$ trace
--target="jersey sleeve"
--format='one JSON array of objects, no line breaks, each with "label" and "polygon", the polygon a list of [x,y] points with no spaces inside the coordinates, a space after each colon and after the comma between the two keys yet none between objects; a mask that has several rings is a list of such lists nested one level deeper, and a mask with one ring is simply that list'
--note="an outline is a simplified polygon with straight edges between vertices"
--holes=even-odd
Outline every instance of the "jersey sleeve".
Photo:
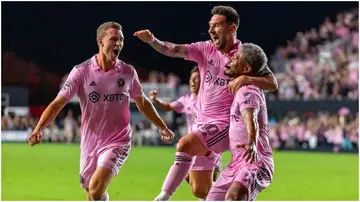
[{"label": "jersey sleeve", "polygon": [[206,48],[206,42],[198,42],[194,43],[188,44],[185,45],[187,49],[188,53],[187,57],[184,59],[191,61],[193,61],[199,63],[199,65],[202,65],[204,58],[204,52]]},{"label": "jersey sleeve", "polygon": [[136,98],[141,96],[143,95],[143,91],[140,83],[138,75],[135,69],[133,69],[134,71],[134,77],[132,83],[131,88],[129,92],[130,92],[130,95],[131,99],[135,100]]},{"label": "jersey sleeve", "polygon": [[181,97],[175,101],[170,104],[171,107],[178,113],[185,113],[185,97],[183,96]]},{"label": "jersey sleeve", "polygon": [[244,110],[245,109],[254,109],[260,111],[262,102],[260,96],[259,91],[257,91],[246,89],[248,87],[244,87],[244,89],[242,90],[238,90],[241,92],[238,92],[237,101],[239,103],[240,111]]},{"label": "jersey sleeve", "polygon": [[71,100],[74,96],[76,94],[80,91],[79,90],[82,80],[82,78],[80,70],[78,68],[74,67],[69,74],[60,91],[58,94],[64,97],[68,100]]}]

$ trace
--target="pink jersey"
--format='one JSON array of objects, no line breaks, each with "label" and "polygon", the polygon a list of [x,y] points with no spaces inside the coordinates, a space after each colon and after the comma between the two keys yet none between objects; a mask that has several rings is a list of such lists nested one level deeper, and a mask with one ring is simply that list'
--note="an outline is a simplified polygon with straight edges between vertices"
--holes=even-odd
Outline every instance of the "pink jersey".
[{"label": "pink jersey", "polygon": [[187,125],[187,129],[188,133],[192,131],[192,129],[194,122],[194,113],[193,104],[195,99],[194,98],[191,94],[189,94],[181,97],[177,100],[171,103],[170,106],[178,113],[183,113],[186,115]]},{"label": "pink jersey", "polygon": [[[214,121],[219,124],[230,124],[230,108],[234,97],[228,90],[228,83],[232,79],[224,74],[225,67],[228,63],[230,57],[236,53],[241,45],[241,41],[237,40],[230,52],[226,54],[222,53],[215,48],[212,41],[208,40],[209,41],[192,43],[186,45],[188,53],[186,60],[190,60],[198,63],[201,81],[197,101],[194,105],[194,109],[196,112],[196,120],[197,124],[205,124]],[[259,76],[271,73],[271,71],[268,67],[258,74]]]},{"label": "pink jersey", "polygon": [[224,74],[225,66],[227,63],[229,58],[237,51],[241,44],[241,42],[237,41],[232,50],[227,54],[223,54],[214,47],[211,40],[204,42],[197,42],[186,45],[188,51],[188,55],[187,59],[198,63],[201,81],[198,96],[198,100],[194,107],[197,112],[196,116],[197,120],[196,119],[197,124],[202,124],[214,121],[229,125],[230,109],[234,97],[228,90],[228,85],[230,78]]},{"label": "pink jersey", "polygon": [[259,133],[257,145],[259,160],[272,174],[274,169],[274,164],[272,155],[272,151],[269,140],[269,130],[267,110],[265,97],[262,91],[258,87],[251,85],[247,86],[244,86],[239,89],[235,96],[235,98],[231,108],[231,120],[229,133],[230,147],[230,151],[233,153],[238,153],[239,150],[238,145],[243,145],[248,143],[248,137],[247,126],[242,118],[241,111],[245,109],[252,108],[258,110],[258,121]]},{"label": "pink jersey", "polygon": [[130,144],[132,130],[130,124],[130,113],[129,108],[130,98],[134,99],[143,95],[143,92],[138,77],[137,73],[133,67],[117,59],[116,66],[107,72],[104,72],[97,63],[96,55],[73,68],[59,93],[69,100],[76,94],[78,95],[82,114],[81,129],[81,150],[82,154],[92,155],[93,152],[102,147],[114,144]]}]

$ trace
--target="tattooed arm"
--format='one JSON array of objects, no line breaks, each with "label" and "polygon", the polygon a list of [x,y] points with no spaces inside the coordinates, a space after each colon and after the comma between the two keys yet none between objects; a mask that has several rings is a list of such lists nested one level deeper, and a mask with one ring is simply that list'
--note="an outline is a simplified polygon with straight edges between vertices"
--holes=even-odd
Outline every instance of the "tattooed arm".
[{"label": "tattooed arm", "polygon": [[186,46],[183,44],[176,44],[168,42],[161,41],[154,37],[154,35],[148,30],[142,30],[134,33],[134,36],[136,36],[143,41],[147,43],[157,51],[162,54],[170,57],[181,58],[185,58],[188,56],[188,52]]}]

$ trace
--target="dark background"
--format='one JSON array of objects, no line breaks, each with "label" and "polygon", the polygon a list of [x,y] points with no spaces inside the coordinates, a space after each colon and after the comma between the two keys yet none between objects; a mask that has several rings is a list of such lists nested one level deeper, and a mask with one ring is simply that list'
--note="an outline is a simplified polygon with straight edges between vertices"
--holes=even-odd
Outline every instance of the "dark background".
[{"label": "dark background", "polygon": [[240,15],[240,26],[238,32],[238,38],[243,42],[251,42],[261,45],[269,56],[274,53],[275,49],[279,46],[294,38],[297,31],[305,31],[319,26],[328,15],[334,19],[338,12],[347,9],[358,7],[358,2],[207,2],[75,2],[2,2],[2,51],[8,51],[15,52],[17,56],[26,60],[33,61],[44,71],[54,72],[59,75],[63,75],[71,70],[74,65],[78,64],[97,53],[96,36],[96,28],[105,21],[116,21],[123,25],[125,38],[125,46],[119,58],[139,68],[150,70],[155,69],[166,73],[173,72],[180,76],[182,82],[187,82],[189,73],[192,63],[179,59],[169,58],[158,53],[146,44],[131,35],[136,31],[142,29],[149,29],[161,40],[179,43],[188,43],[210,39],[207,32],[212,7],[216,5],[229,5],[234,7]]}]

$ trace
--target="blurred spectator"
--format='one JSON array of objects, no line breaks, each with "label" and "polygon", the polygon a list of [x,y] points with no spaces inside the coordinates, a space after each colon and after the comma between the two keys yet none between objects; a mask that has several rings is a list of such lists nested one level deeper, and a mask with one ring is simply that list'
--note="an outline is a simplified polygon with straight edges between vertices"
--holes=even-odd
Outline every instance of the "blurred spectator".
[{"label": "blurred spectator", "polygon": [[327,148],[331,147],[334,152],[338,152],[341,150],[353,150],[358,151],[359,126],[358,112],[355,117],[349,113],[346,108],[342,108],[339,112],[339,114],[334,114],[320,113],[316,115],[310,115],[304,114],[294,115],[290,112],[288,116],[282,118],[282,121],[279,122],[270,126],[270,131],[269,135],[270,141],[274,149],[295,148],[312,149],[323,148]]},{"label": "blurred spectator", "polygon": [[336,16],[336,22],[332,22],[328,16],[320,26],[318,31],[314,28],[305,32],[298,32],[293,41],[288,41],[286,47],[279,47],[272,58],[271,65],[275,73],[279,83],[279,89],[277,93],[277,98],[287,100],[295,99],[308,100],[331,99],[358,99],[358,83],[359,79],[358,74],[359,69],[358,64],[358,40],[359,35],[358,26],[358,10],[354,9],[349,11],[341,12]]}]

